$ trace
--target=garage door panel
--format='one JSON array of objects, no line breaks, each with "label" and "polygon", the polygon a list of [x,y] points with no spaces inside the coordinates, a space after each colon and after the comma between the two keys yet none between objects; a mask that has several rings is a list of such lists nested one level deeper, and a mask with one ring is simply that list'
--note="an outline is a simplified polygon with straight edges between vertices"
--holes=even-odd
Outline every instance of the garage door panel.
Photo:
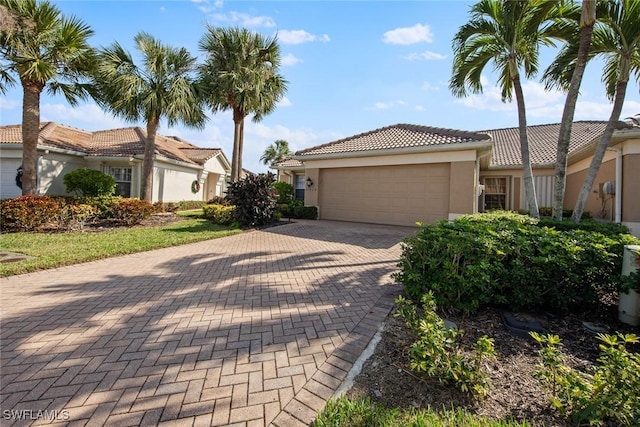
[{"label": "garage door panel", "polygon": [[402,225],[414,225],[418,221],[431,223],[441,219],[447,218],[449,201],[449,164],[428,164],[424,165],[390,166],[351,168],[322,169],[320,176],[320,188],[319,201],[321,218],[326,219]]}]

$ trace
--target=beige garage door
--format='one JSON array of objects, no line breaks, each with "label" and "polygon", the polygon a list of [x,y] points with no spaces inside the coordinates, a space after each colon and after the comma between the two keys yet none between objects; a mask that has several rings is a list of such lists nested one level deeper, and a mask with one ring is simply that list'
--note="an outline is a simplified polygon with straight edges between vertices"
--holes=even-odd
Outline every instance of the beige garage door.
[{"label": "beige garage door", "polygon": [[448,163],[435,164],[325,169],[320,170],[319,202],[321,219],[413,226],[418,221],[431,223],[448,217],[449,197],[449,181],[450,169]]}]

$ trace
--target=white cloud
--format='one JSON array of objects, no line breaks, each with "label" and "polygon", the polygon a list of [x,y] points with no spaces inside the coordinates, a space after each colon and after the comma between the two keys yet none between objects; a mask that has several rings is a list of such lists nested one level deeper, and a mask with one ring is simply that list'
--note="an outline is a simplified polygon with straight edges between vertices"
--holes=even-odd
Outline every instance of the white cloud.
[{"label": "white cloud", "polygon": [[275,22],[271,17],[265,16],[254,16],[244,13],[232,11],[227,14],[221,13],[217,13],[210,15],[210,19],[215,22],[238,25],[245,27],[264,27],[271,28],[276,26]]},{"label": "white cloud", "polygon": [[199,10],[207,14],[219,9],[223,6],[223,0],[217,0],[213,1],[207,0],[191,0],[192,3],[196,4]]},{"label": "white cloud", "polygon": [[439,89],[439,87],[435,86],[428,82],[424,82],[422,86],[421,87],[422,90],[429,91],[438,91]]},{"label": "white cloud", "polygon": [[[527,117],[536,118],[549,123],[560,122],[562,115],[566,94],[556,90],[546,91],[541,83],[528,81],[523,84],[523,88]],[[485,89],[482,94],[475,94],[459,100],[457,102],[467,107],[478,110],[496,112],[508,112],[517,115],[517,108],[514,100],[510,103],[503,103],[501,99],[501,90],[496,86],[488,86],[488,79],[483,76],[481,80]],[[610,102],[604,98],[594,100],[582,95],[577,101],[574,120],[608,120],[612,107]],[[640,111],[640,102],[634,101],[626,101],[620,118],[628,117]]]},{"label": "white cloud", "polygon": [[4,98],[0,98],[0,109],[4,109],[8,110],[16,108],[20,106],[20,102],[13,100]]},{"label": "white cloud", "polygon": [[409,45],[422,42],[431,43],[433,40],[433,35],[429,26],[427,25],[417,24],[411,27],[403,27],[388,31],[383,34],[383,42],[389,44]]},{"label": "white cloud", "polygon": [[328,42],[331,40],[327,34],[315,35],[303,30],[282,30],[277,32],[278,41],[284,44],[289,44],[294,45],[309,42],[319,41],[324,42]]},{"label": "white cloud", "polygon": [[392,108],[402,106],[407,104],[404,101],[400,100],[393,100],[395,101],[385,102],[376,102],[372,105],[365,108],[367,110],[387,110]]},{"label": "white cloud", "polygon": [[282,58],[282,65],[285,66],[291,66],[303,62],[303,61],[294,55],[290,53],[285,55]]},{"label": "white cloud", "polygon": [[447,58],[446,55],[441,54],[436,52],[429,51],[425,51],[421,53],[413,53],[403,56],[403,58],[410,61],[423,60],[442,60]]},{"label": "white cloud", "polygon": [[278,107],[288,107],[292,105],[291,101],[286,97],[283,97],[277,104]]},{"label": "white cloud", "polygon": [[53,121],[62,124],[70,125],[71,122],[75,123],[80,122],[77,126],[83,129],[92,131],[97,130],[109,129],[142,125],[139,123],[128,123],[104,111],[94,103],[89,103],[75,107],[71,107],[65,104],[45,104],[41,105],[41,121]]},{"label": "white cloud", "polygon": [[425,111],[425,107],[421,105],[416,105],[415,108],[415,110],[420,111]]}]

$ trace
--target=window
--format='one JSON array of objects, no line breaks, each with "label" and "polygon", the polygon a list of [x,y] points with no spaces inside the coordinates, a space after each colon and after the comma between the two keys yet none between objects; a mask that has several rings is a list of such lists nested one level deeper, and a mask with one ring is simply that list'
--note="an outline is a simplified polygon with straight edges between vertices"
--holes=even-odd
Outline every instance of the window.
[{"label": "window", "polygon": [[295,199],[304,201],[305,190],[306,182],[305,175],[300,174],[296,174],[295,177]]},{"label": "window", "polygon": [[115,195],[125,197],[131,197],[131,186],[132,168],[128,167],[109,167],[109,175],[113,177],[116,183]]},{"label": "window", "polygon": [[507,179],[504,177],[484,177],[484,210],[487,211],[500,209],[501,210],[507,209]]}]

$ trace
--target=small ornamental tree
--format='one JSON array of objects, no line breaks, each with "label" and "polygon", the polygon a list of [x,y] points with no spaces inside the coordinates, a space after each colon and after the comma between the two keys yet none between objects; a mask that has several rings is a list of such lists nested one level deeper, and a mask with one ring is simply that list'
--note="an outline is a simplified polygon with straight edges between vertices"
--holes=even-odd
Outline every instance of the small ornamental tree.
[{"label": "small ornamental tree", "polygon": [[226,199],[233,205],[235,205],[235,215],[238,222],[243,226],[258,226],[270,223],[273,219],[273,215],[276,209],[277,195],[273,187],[275,176],[271,173],[265,174],[249,175],[241,180],[229,184]]},{"label": "small ornamental tree", "polygon": [[109,196],[114,194],[116,185],[115,180],[110,176],[97,170],[86,168],[82,168],[65,174],[63,180],[67,193],[75,193],[82,196],[95,197]]}]

